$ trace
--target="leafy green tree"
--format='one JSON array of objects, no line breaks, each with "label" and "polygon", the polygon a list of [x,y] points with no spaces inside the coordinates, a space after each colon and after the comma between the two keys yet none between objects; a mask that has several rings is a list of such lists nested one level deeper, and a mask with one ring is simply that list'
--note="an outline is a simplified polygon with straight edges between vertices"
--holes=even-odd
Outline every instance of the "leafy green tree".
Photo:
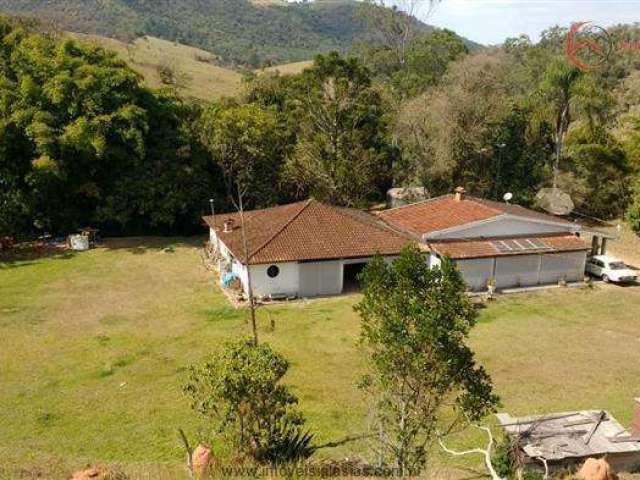
[{"label": "leafy green tree", "polygon": [[567,137],[567,156],[564,170],[558,179],[559,185],[562,189],[571,195],[578,212],[600,219],[610,219],[619,218],[623,213],[629,201],[629,190],[628,185],[631,172],[628,160],[623,149],[616,143],[605,128],[599,126],[594,133],[588,122],[582,121],[573,124]]},{"label": "leafy green tree", "polygon": [[303,430],[304,418],[296,407],[298,400],[282,382],[290,364],[267,344],[255,345],[251,339],[226,343],[224,348],[201,365],[191,367],[189,380],[183,389],[192,401],[192,408],[214,422],[215,430],[229,440],[238,451],[248,454],[258,461],[275,463],[295,460],[309,456],[314,452],[310,444],[312,436]]},{"label": "leafy green tree", "polygon": [[370,72],[355,58],[342,58],[336,53],[316,57],[314,65],[301,74],[295,109],[292,113],[298,124],[296,152],[288,159],[286,172],[289,182],[298,186],[298,196],[312,195],[320,200],[340,205],[351,206],[360,205],[371,199],[379,199],[389,185],[391,168],[396,151],[387,138],[387,122],[385,106],[378,91],[371,84]]},{"label": "leafy green tree", "polygon": [[539,89],[538,105],[539,113],[543,119],[549,122],[554,128],[555,156],[553,166],[553,187],[557,187],[557,181],[560,170],[560,164],[564,154],[564,142],[572,120],[572,111],[579,96],[579,82],[582,77],[582,71],[570,65],[563,59],[556,59],[546,70]]},{"label": "leafy green tree", "polygon": [[362,274],[363,300],[355,307],[362,320],[361,341],[366,350],[370,372],[362,384],[375,396],[380,455],[387,463],[392,463],[402,475],[419,471],[427,462],[428,448],[434,439],[454,430],[460,420],[476,421],[494,410],[498,402],[497,396],[493,393],[491,380],[483,368],[476,363],[473,353],[465,343],[471,329],[476,324],[477,313],[465,291],[465,286],[460,274],[449,260],[444,260],[440,268],[429,268],[425,254],[415,246],[407,246],[391,265],[378,256],[367,266]]},{"label": "leafy green tree", "polygon": [[[244,260],[248,265],[249,253],[259,245],[249,245],[249,239],[245,233],[244,209],[270,206],[278,200],[279,167],[282,162],[282,137],[278,128],[277,119],[273,113],[252,104],[245,105],[215,105],[202,116],[202,138],[223,173],[229,197],[240,217]],[[254,344],[258,345],[258,336],[255,299],[253,293],[251,269],[247,269],[247,286]]]},{"label": "leafy green tree", "polygon": [[64,234],[88,223],[103,228],[109,233],[143,233],[188,230],[198,224],[202,198],[208,198],[216,186],[214,168],[191,129],[198,109],[167,95],[155,94],[141,86],[141,79],[111,52],[64,37],[40,32],[34,27],[15,20],[0,19],[0,128],[4,134],[0,137],[0,194],[3,210],[11,209],[11,225],[4,228],[15,233],[33,233],[44,230]]},{"label": "leafy green tree", "polygon": [[438,3],[440,0],[397,0],[390,5],[383,0],[364,0],[360,7],[361,15],[370,26],[377,33],[378,40],[385,50],[389,52],[397,69],[403,69],[407,62],[407,54],[410,44],[422,28],[416,18],[423,6]]},{"label": "leafy green tree", "polygon": [[272,205],[278,201],[277,187],[280,181],[280,169],[283,163],[283,140],[275,115],[270,111],[253,104],[237,105],[233,104],[229,105],[216,104],[202,114],[201,131],[202,140],[225,177],[229,194],[236,198],[241,190],[245,208],[260,208]]},{"label": "leafy green tree", "polygon": [[406,47],[405,60],[402,65],[398,64],[394,54],[383,45],[374,43],[360,46],[360,51],[365,63],[372,71],[376,79],[389,84],[392,88],[394,97],[398,100],[414,97],[440,81],[451,64],[458,59],[469,53],[468,48],[462,39],[453,32],[448,30],[439,30],[432,32],[417,34]]},{"label": "leafy green tree", "polygon": [[451,192],[458,185],[463,185],[474,194],[500,200],[506,191],[515,192],[518,202],[529,203],[546,176],[545,166],[552,148],[552,142],[547,123],[531,128],[532,109],[523,100],[519,85],[512,76],[515,66],[513,58],[502,53],[482,54],[465,56],[453,65],[438,86],[405,103],[397,118],[395,134],[402,151],[402,159],[396,163],[394,170],[395,185],[422,185],[433,195]]}]

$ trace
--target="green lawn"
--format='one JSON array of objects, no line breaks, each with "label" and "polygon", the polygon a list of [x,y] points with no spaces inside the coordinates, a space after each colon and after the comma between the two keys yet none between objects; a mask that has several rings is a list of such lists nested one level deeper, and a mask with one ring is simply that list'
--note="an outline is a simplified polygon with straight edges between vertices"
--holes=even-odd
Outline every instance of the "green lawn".
[{"label": "green lawn", "polygon": [[[184,457],[175,431],[182,426],[194,439],[202,426],[181,393],[186,367],[218,348],[223,340],[249,332],[244,313],[231,308],[215,285],[212,274],[204,269],[199,254],[200,240],[130,239],[108,241],[106,247],[76,255],[63,255],[28,261],[0,264],[0,479],[4,468],[29,474],[54,470],[66,473],[89,462],[178,466]],[[589,290],[564,289],[501,298],[482,311],[482,320],[473,333],[472,344],[493,377],[506,411],[521,414],[581,408],[607,408],[625,424],[631,420],[632,398],[640,395],[640,288],[606,287]],[[272,307],[260,311],[261,337],[290,359],[292,366],[287,379],[301,399],[301,406],[322,443],[361,433],[366,429],[366,402],[355,387],[362,364],[357,347],[358,319],[352,310],[357,295]],[[359,453],[366,445],[350,444],[324,454],[337,456]],[[275,331],[269,332],[269,315],[276,321]]]}]

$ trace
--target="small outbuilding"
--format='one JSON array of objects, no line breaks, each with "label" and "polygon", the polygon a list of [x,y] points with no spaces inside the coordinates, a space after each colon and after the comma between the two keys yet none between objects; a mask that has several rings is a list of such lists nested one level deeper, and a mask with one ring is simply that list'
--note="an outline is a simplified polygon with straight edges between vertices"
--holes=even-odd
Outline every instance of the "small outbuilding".
[{"label": "small outbuilding", "polygon": [[[592,410],[588,411],[576,411],[521,417],[513,417],[505,413],[496,415],[500,424],[511,439],[523,458],[523,463],[542,467],[547,466],[551,471],[581,465],[586,459],[605,457],[615,471],[625,471],[640,464],[640,432],[634,428],[630,434],[610,413],[604,411]],[[640,421],[640,411],[637,406],[635,423]],[[640,399],[636,399],[636,405],[640,405]]]},{"label": "small outbuilding", "polygon": [[210,243],[219,256],[221,275],[232,274],[239,279],[245,292],[248,293],[248,272],[250,271],[253,291],[256,296],[267,298],[310,297],[336,295],[357,287],[357,276],[376,253],[390,259],[396,257],[404,246],[412,241],[408,236],[393,230],[378,218],[368,213],[353,209],[331,206],[312,199],[306,201],[243,213],[248,253],[245,257],[240,215],[236,213],[203,217],[210,230]]}]

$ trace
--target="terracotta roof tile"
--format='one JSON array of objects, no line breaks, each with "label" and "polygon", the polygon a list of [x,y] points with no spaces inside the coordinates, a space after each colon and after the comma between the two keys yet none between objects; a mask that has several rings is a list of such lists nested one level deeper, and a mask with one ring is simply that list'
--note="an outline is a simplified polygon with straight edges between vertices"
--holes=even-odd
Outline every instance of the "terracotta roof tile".
[{"label": "terracotta roof tile", "polygon": [[[251,264],[261,264],[278,262],[367,257],[378,253],[384,255],[397,255],[404,245],[412,241],[408,236],[395,231],[372,215],[356,210],[326,205],[314,200],[307,201],[261,210],[249,211],[244,214],[247,239],[249,246]],[[237,258],[244,259],[239,213],[215,215],[215,226],[221,240]],[[223,232],[223,224],[228,219],[234,220],[234,229],[228,233]],[[210,227],[214,225],[213,218],[209,216],[203,218]]]},{"label": "terracotta roof tile", "polygon": [[[543,253],[556,253],[561,252],[584,251],[589,250],[587,244],[579,237],[572,235],[559,235],[555,236],[533,237],[515,237],[490,240],[433,242],[428,244],[431,249],[441,255],[449,257],[453,259],[462,259],[481,258],[501,256],[527,255]],[[544,246],[541,248],[516,251],[502,251],[496,246],[496,242],[505,241],[510,240],[531,241]]]},{"label": "terracotta roof tile", "polygon": [[462,201],[456,201],[453,195],[446,195],[418,203],[383,211],[377,214],[389,224],[418,236],[479,221],[486,220],[506,214],[560,223],[570,223],[563,219],[550,215],[538,212],[516,205],[497,202],[466,196]]}]

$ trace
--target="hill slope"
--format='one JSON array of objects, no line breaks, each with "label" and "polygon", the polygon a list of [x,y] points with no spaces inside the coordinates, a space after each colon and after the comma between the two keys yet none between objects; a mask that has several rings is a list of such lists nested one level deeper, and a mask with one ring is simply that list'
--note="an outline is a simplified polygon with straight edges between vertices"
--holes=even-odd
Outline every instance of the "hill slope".
[{"label": "hill slope", "polygon": [[242,81],[242,75],[236,71],[215,65],[215,57],[206,51],[153,37],[142,37],[130,43],[95,35],[71,34],[85,42],[95,43],[104,48],[114,51],[133,69],[143,76],[147,86],[154,88],[173,86],[181,96],[194,98],[207,101],[237,94],[241,87]]},{"label": "hill slope", "polygon": [[358,40],[366,39],[369,31],[359,16],[358,3],[354,0],[318,0],[314,2],[289,4],[271,0],[24,0],[0,0],[0,12],[31,16],[51,22],[63,30],[111,37],[127,41],[146,35],[201,48],[217,55],[224,63],[258,67],[264,62],[283,63],[308,60],[318,53],[334,50],[345,52]]}]

